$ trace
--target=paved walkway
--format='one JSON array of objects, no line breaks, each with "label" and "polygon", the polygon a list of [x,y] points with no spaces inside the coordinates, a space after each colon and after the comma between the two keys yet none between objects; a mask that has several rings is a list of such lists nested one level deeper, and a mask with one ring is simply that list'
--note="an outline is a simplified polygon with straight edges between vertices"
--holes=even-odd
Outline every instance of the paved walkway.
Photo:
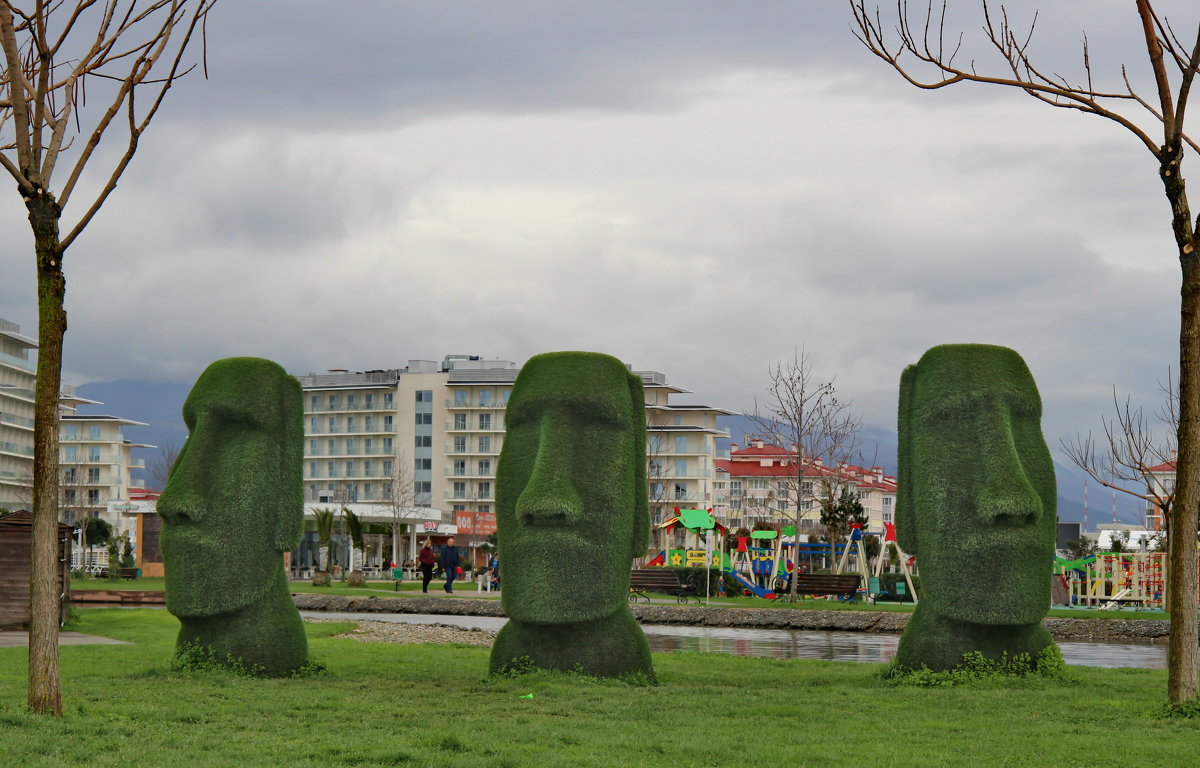
[{"label": "paved walkway", "polygon": [[[59,646],[94,644],[125,645],[132,643],[103,637],[83,634],[78,632],[62,631],[59,635]],[[28,633],[24,631],[0,631],[0,648],[7,647],[22,647],[28,645]]]}]

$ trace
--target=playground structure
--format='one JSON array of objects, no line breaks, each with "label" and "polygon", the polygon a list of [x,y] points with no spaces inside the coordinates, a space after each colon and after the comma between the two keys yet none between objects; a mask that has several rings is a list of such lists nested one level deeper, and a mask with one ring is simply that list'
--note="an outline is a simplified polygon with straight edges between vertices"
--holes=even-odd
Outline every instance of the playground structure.
[{"label": "playground structure", "polygon": [[1107,552],[1072,561],[1056,558],[1054,574],[1066,590],[1061,590],[1067,597],[1067,605],[1097,607],[1106,610],[1126,605],[1142,608],[1163,609],[1166,590],[1167,568],[1167,554],[1158,552]]},{"label": "playground structure", "polygon": [[[668,548],[647,562],[644,567],[717,568],[740,586],[744,593],[772,600],[786,590],[791,575],[799,565],[801,573],[814,570],[814,561],[836,563],[835,573],[843,574],[853,557],[854,571],[863,576],[868,600],[881,594],[880,579],[884,561],[892,548],[898,553],[905,585],[898,585],[897,594],[909,594],[916,603],[916,593],[911,576],[912,559],[903,554],[896,542],[894,524],[888,522],[881,537],[883,544],[873,572],[869,570],[863,538],[870,534],[857,525],[853,526],[849,542],[835,546],[827,543],[797,543],[786,539],[795,535],[794,526],[784,526],[782,533],[772,530],[753,530],[748,537],[738,537],[732,551],[725,551],[727,528],[713,518],[710,510],[676,509],[674,516],[656,527],[669,533],[681,527],[687,531],[683,548]],[[720,534],[716,549],[711,538],[703,534],[709,530]],[[724,595],[722,582],[718,587],[718,595]]]}]

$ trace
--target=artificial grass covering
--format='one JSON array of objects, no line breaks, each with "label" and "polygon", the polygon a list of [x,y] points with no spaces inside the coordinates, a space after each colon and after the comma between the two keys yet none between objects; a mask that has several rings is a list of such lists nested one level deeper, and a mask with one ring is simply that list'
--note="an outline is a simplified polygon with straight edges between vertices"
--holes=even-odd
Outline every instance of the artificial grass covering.
[{"label": "artificial grass covering", "polygon": [[303,530],[303,409],[300,383],[272,361],[241,357],[215,361],[201,374],[184,403],[183,414],[190,435],[171,471],[157,508],[164,521],[161,543],[165,571],[168,610],[182,620],[178,643],[180,653],[201,652],[272,675],[287,674],[303,666],[306,659],[305,635],[287,587],[282,554],[297,547]]},{"label": "artificial grass covering", "polygon": [[991,345],[957,344],[934,347],[902,373],[900,386],[896,532],[901,549],[918,558],[922,579],[920,603],[902,638],[895,662],[904,667],[943,670],[958,666],[966,653],[978,652],[993,660],[1021,655],[1032,659],[1053,641],[1040,623],[1050,604],[1050,579],[1056,532],[1056,484],[1052,461],[1040,429],[1041,401],[1031,374],[1021,357],[1011,349]]},{"label": "artificial grass covering", "polygon": [[649,535],[646,470],[646,436],[643,383],[615,357],[589,352],[554,352],[531,357],[516,377],[506,410],[506,432],[495,479],[498,553],[503,565],[502,602],[509,620],[495,641],[491,664],[493,672],[514,666],[577,671],[600,676],[653,675],[648,644],[627,606],[631,560],[645,553]]},{"label": "artificial grass covering", "polygon": [[187,765],[192,767],[277,765],[490,767],[523,766],[761,765],[902,766],[1193,766],[1196,721],[1155,718],[1165,696],[1165,671],[1070,668],[1068,681],[1026,680],[976,683],[944,689],[890,686],[879,679],[883,665],[746,658],[709,654],[654,654],[659,686],[632,686],[616,681],[546,672],[487,680],[488,649],[457,646],[375,645],[330,636],[349,627],[345,624],[306,625],[313,659],[326,667],[324,674],[299,678],[255,679],[220,671],[174,671],[170,665],[177,622],[163,610],[88,609],[72,629],[132,641],[133,646],[69,646],[62,648],[64,718],[37,717],[24,710],[25,649],[0,649],[0,734],[5,764],[31,766]]}]

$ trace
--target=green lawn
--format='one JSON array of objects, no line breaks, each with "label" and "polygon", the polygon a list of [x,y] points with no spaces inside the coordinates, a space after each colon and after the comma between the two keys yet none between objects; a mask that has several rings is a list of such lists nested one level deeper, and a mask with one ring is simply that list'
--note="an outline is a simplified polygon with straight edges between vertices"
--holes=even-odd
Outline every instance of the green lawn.
[{"label": "green lawn", "polygon": [[1027,681],[1008,688],[983,683],[949,689],[893,688],[878,681],[879,665],[807,661],[785,661],[702,654],[654,654],[660,686],[640,687],[554,675],[485,680],[488,650],[472,647],[371,645],[329,636],[349,625],[308,625],[312,655],[328,672],[304,679],[254,680],[219,673],[175,672],[169,664],[177,621],[163,610],[83,610],[74,629],[132,641],[134,646],[64,646],[61,656],[65,715],[62,719],[33,716],[24,710],[26,650],[0,648],[0,737],[6,766],[422,766],[488,768],[511,766],[908,766],[1195,766],[1196,721],[1158,719],[1151,715],[1166,697],[1164,671],[1071,669],[1069,682]]}]

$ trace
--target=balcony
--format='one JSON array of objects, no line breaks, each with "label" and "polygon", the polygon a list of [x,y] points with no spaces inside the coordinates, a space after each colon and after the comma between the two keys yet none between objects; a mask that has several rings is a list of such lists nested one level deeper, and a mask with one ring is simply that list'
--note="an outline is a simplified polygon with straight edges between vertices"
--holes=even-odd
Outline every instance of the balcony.
[{"label": "balcony", "polygon": [[[15,415],[3,412],[0,412],[0,423],[6,424],[25,429],[33,430],[34,424],[34,419]],[[4,391],[2,388],[0,392]]]},{"label": "balcony", "polygon": [[338,403],[333,405],[323,404],[314,405],[310,403],[305,406],[304,413],[309,414],[353,412],[392,412],[396,410],[393,403],[376,402],[371,404],[361,403],[350,404],[344,403]]},{"label": "balcony", "polygon": [[444,401],[446,409],[465,409],[470,408],[504,410],[506,404],[500,401],[494,399],[484,400],[469,397],[465,399],[448,399]]},{"label": "balcony", "polygon": [[0,442],[0,452],[14,454],[23,457],[32,457],[34,453],[33,447],[21,445],[9,442]]}]

